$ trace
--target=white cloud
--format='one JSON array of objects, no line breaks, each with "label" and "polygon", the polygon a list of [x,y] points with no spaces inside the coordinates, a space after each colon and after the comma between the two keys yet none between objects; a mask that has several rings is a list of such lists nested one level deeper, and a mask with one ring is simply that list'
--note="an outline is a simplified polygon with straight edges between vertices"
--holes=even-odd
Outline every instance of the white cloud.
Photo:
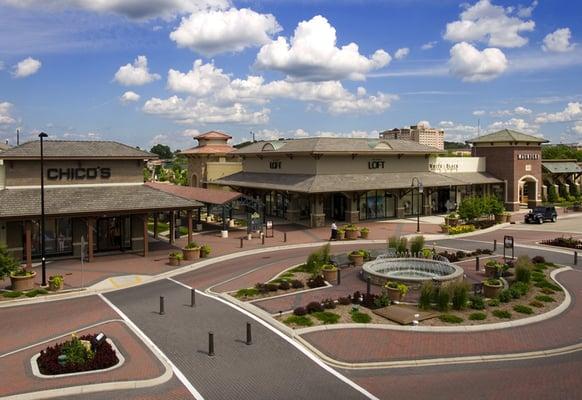
[{"label": "white cloud", "polygon": [[428,50],[433,48],[438,42],[436,41],[431,41],[422,45],[421,48],[423,50]]},{"label": "white cloud", "polygon": [[496,131],[504,129],[510,129],[530,134],[537,134],[539,127],[538,125],[530,123],[520,118],[512,118],[505,121],[497,121],[492,123],[488,128],[489,131]]},{"label": "white cloud", "polygon": [[183,99],[177,96],[173,96],[167,99],[153,98],[149,99],[143,106],[143,111],[148,114],[152,115],[156,115],[172,119],[179,123],[185,124],[204,123],[229,123],[252,124],[263,124],[268,122],[270,110],[266,109],[255,111],[248,110],[244,105],[237,103],[227,106],[221,106],[202,99],[197,99],[190,97]]},{"label": "white cloud", "polygon": [[536,123],[563,122],[572,121],[578,119],[582,119],[582,103],[578,102],[569,102],[563,111],[554,113],[542,113],[537,116],[535,120]]},{"label": "white cloud", "polygon": [[453,127],[455,125],[453,121],[440,121],[439,123],[439,127],[446,128]]},{"label": "white cloud", "polygon": [[148,61],[146,56],[140,55],[134,60],[133,64],[127,64],[119,68],[114,77],[114,80],[125,86],[131,86],[133,85],[138,86],[147,84],[160,79],[160,75],[154,73],[150,73],[148,67]]},{"label": "white cloud", "polygon": [[300,128],[294,131],[293,136],[297,138],[304,138],[309,136],[309,133],[306,131]]},{"label": "white cloud", "polygon": [[399,48],[394,54],[394,58],[399,60],[403,59],[409,55],[410,51],[410,49],[408,48]]},{"label": "white cloud", "polygon": [[571,127],[571,131],[579,135],[582,135],[582,122],[577,122]]},{"label": "white cloud", "polygon": [[280,36],[275,40],[261,47],[256,59],[255,64],[258,68],[276,70],[282,72],[295,79],[319,81],[342,79],[363,80],[368,72],[386,66],[391,60],[390,55],[382,49],[378,50],[369,58],[360,54],[358,45],[352,42],[340,48],[336,47],[336,29],[331,26],[326,18],[319,15],[308,21],[301,21],[295,30],[294,35],[288,43],[286,38]]},{"label": "white cloud", "polygon": [[534,31],[535,23],[531,20],[528,21],[521,19],[519,15],[514,15],[515,8],[510,7],[504,8],[504,7],[491,4],[490,0],[481,0],[471,6],[465,5],[466,9],[460,14],[460,20],[448,23],[446,27],[445,39],[455,42],[465,42],[481,41],[485,42],[490,46],[514,48],[512,47],[521,47],[527,44],[528,39],[521,36],[521,32]]},{"label": "white cloud", "polygon": [[140,95],[132,91],[127,91],[120,97],[120,101],[124,104],[126,104],[139,101],[140,97]]},{"label": "white cloud", "polygon": [[528,115],[532,114],[532,110],[524,107],[522,106],[518,106],[513,109],[509,110],[511,109],[499,110],[490,112],[490,115],[499,117],[500,116],[522,115]]},{"label": "white cloud", "polygon": [[275,17],[270,14],[260,14],[252,10],[232,8],[226,11],[212,10],[195,13],[183,18],[178,28],[171,33],[170,37],[180,47],[187,47],[196,52],[209,56],[226,52],[238,52],[250,47],[262,45],[270,42],[272,36],[282,30]]},{"label": "white cloud", "polygon": [[100,13],[113,13],[137,20],[141,20],[160,17],[167,19],[174,17],[179,14],[191,13],[211,8],[226,9],[230,4],[229,0],[97,0],[0,0],[0,4],[36,10],[40,9],[49,10],[54,10],[77,9]]},{"label": "white cloud", "polygon": [[42,65],[40,61],[35,59],[31,57],[28,57],[15,65],[13,75],[16,78],[22,78],[30,76],[35,74],[38,72]]},{"label": "white cloud", "polygon": [[523,106],[519,106],[513,109],[514,113],[518,115],[527,115],[532,114],[532,110],[524,107]]},{"label": "white cloud", "polygon": [[522,18],[530,18],[534,10],[537,6],[539,1],[535,0],[534,0],[529,7],[524,6],[520,4],[518,7],[517,11],[517,15]]},{"label": "white cloud", "polygon": [[13,106],[14,105],[8,102],[0,102],[0,125],[7,125],[15,123],[17,121],[12,117],[11,113]]},{"label": "white cloud", "polygon": [[0,71],[4,70],[5,64],[3,61],[0,61]]},{"label": "white cloud", "polygon": [[508,63],[507,59],[502,51],[496,48],[487,48],[481,51],[477,49],[470,44],[465,42],[461,42],[453,46],[450,51],[449,69],[452,74],[467,82],[485,81],[493,79],[500,75],[507,69]]},{"label": "white cloud", "polygon": [[566,52],[574,50],[575,44],[570,42],[571,36],[571,32],[569,28],[561,28],[545,36],[543,42],[542,49],[547,52]]},{"label": "white cloud", "polygon": [[430,128],[431,126],[430,122],[426,120],[422,120],[418,121],[416,125],[419,126],[423,126],[427,128]]},{"label": "white cloud", "polygon": [[486,112],[483,110],[476,110],[471,113],[475,116],[481,116],[485,115]]},{"label": "white cloud", "polygon": [[199,59],[194,62],[192,70],[185,73],[172,69],[169,70],[168,75],[167,85],[170,90],[177,92],[187,93],[199,97],[207,96],[225,88],[230,84],[230,77],[222,72],[222,69],[216,68],[213,63],[203,64],[202,60]]},{"label": "white cloud", "polygon": [[462,123],[458,123],[453,121],[439,121],[439,127],[445,130],[445,140],[455,142],[462,142],[476,136],[478,132],[478,126],[467,125]]}]

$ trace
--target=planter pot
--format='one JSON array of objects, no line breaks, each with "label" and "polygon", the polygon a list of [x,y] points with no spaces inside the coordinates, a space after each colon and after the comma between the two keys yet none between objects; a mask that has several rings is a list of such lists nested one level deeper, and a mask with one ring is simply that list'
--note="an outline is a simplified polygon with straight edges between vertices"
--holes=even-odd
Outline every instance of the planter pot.
[{"label": "planter pot", "polygon": [[505,215],[501,214],[497,215],[495,215],[495,222],[498,223],[502,223],[506,221],[506,219]]},{"label": "planter pot", "polygon": [[350,254],[349,257],[355,266],[362,266],[364,262],[364,256],[362,255],[354,255]]},{"label": "planter pot", "polygon": [[582,211],[582,205],[576,204],[573,207],[573,211],[580,212],[578,211]]},{"label": "planter pot", "polygon": [[483,286],[483,291],[484,297],[489,298],[496,298],[502,290],[503,289],[503,285],[497,286],[491,286],[484,283]]},{"label": "planter pot", "polygon": [[485,265],[485,273],[488,278],[496,278],[497,276],[497,267]]},{"label": "planter pot", "polygon": [[173,257],[169,257],[169,265],[172,266],[179,266],[181,260],[177,258]]},{"label": "planter pot", "polygon": [[505,222],[510,223],[511,221],[511,216],[512,215],[508,214],[506,215],[505,216]]},{"label": "planter pot", "polygon": [[10,275],[11,283],[11,289],[14,291],[23,291],[30,290],[34,289],[34,283],[36,275],[36,272],[33,271],[31,275],[25,276],[16,276]]},{"label": "planter pot", "polygon": [[332,282],[337,282],[337,277],[338,273],[337,268],[333,268],[335,269],[322,269],[324,280],[331,283]]},{"label": "planter pot", "polygon": [[360,237],[363,239],[367,239],[369,235],[369,231],[365,231],[365,232],[360,231]]},{"label": "planter pot", "polygon": [[345,231],[339,231],[338,229],[338,233],[337,236],[338,240],[344,240],[345,238]]},{"label": "planter pot", "polygon": [[360,233],[356,230],[346,230],[345,233],[346,239],[351,240],[356,240],[358,237],[358,233]]},{"label": "planter pot", "polygon": [[388,298],[392,301],[396,301],[400,302],[402,298],[402,294],[399,289],[387,287],[388,288],[385,288]]},{"label": "planter pot", "polygon": [[209,255],[209,253],[201,252],[200,254],[200,258],[207,258]]},{"label": "planter pot", "polygon": [[441,227],[441,232],[444,233],[448,233],[449,231],[449,226],[447,225],[443,225],[439,226]]},{"label": "planter pot", "polygon": [[184,260],[189,260],[187,261],[194,260],[200,258],[200,247],[195,247],[197,248],[187,249],[186,248],[182,249]]},{"label": "planter pot", "polygon": [[459,219],[457,218],[453,218],[445,217],[445,224],[451,226],[458,226],[459,224]]},{"label": "planter pot", "polygon": [[59,291],[63,289],[64,285],[64,281],[62,281],[58,284],[57,284],[54,282],[49,280],[49,290],[54,291]]}]

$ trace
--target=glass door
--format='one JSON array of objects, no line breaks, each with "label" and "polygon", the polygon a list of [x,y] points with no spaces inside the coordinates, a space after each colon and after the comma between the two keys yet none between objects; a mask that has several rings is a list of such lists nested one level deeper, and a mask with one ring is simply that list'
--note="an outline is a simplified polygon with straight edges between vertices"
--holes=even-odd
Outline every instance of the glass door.
[{"label": "glass door", "polygon": [[97,220],[97,251],[127,250],[131,249],[131,223],[129,215],[121,217],[101,218]]}]

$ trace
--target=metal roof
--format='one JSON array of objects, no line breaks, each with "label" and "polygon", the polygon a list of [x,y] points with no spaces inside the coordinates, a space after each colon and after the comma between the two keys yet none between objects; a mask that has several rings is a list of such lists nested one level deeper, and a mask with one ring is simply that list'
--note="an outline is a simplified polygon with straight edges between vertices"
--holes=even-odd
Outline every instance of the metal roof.
[{"label": "metal roof", "polygon": [[582,173],[582,168],[577,162],[573,161],[564,161],[560,162],[552,161],[542,161],[542,165],[544,169],[551,173],[558,173],[571,174]]},{"label": "metal roof", "polygon": [[237,192],[215,189],[209,189],[196,187],[182,186],[167,183],[151,182],[147,182],[146,186],[190,200],[194,200],[200,202],[218,205],[222,205],[237,199],[243,195]]},{"label": "metal roof", "polygon": [[543,138],[523,133],[508,129],[504,129],[499,131],[477,137],[466,141],[468,143],[486,143],[513,142],[545,143],[550,142]]}]

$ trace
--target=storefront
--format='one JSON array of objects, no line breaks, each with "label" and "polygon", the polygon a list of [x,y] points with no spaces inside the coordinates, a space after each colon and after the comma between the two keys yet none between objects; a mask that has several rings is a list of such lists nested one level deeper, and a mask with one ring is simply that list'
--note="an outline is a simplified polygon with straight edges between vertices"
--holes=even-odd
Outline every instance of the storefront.
[{"label": "storefront", "polygon": [[[233,152],[242,159],[243,170],[215,181],[213,183],[232,187],[241,192],[260,199],[265,205],[267,215],[313,226],[322,226],[330,220],[353,222],[368,220],[405,217],[419,213],[424,215],[453,209],[464,195],[498,193],[504,182],[485,172],[485,159],[458,157],[442,161],[438,156],[440,150],[410,141],[399,140],[335,138],[310,138],[303,139],[254,143]],[[421,194],[417,188],[420,181],[423,189]]]},{"label": "storefront", "polygon": [[[44,145],[45,215],[45,252],[48,258],[80,257],[83,253],[90,262],[95,255],[124,252],[148,253],[148,215],[166,213],[175,217],[181,213],[192,218],[192,212],[202,204],[143,185],[143,164],[156,156],[141,150],[113,142],[46,141]],[[0,153],[0,245],[5,245],[11,253],[30,264],[41,256],[41,229],[40,150],[38,142],[29,142]]]}]

